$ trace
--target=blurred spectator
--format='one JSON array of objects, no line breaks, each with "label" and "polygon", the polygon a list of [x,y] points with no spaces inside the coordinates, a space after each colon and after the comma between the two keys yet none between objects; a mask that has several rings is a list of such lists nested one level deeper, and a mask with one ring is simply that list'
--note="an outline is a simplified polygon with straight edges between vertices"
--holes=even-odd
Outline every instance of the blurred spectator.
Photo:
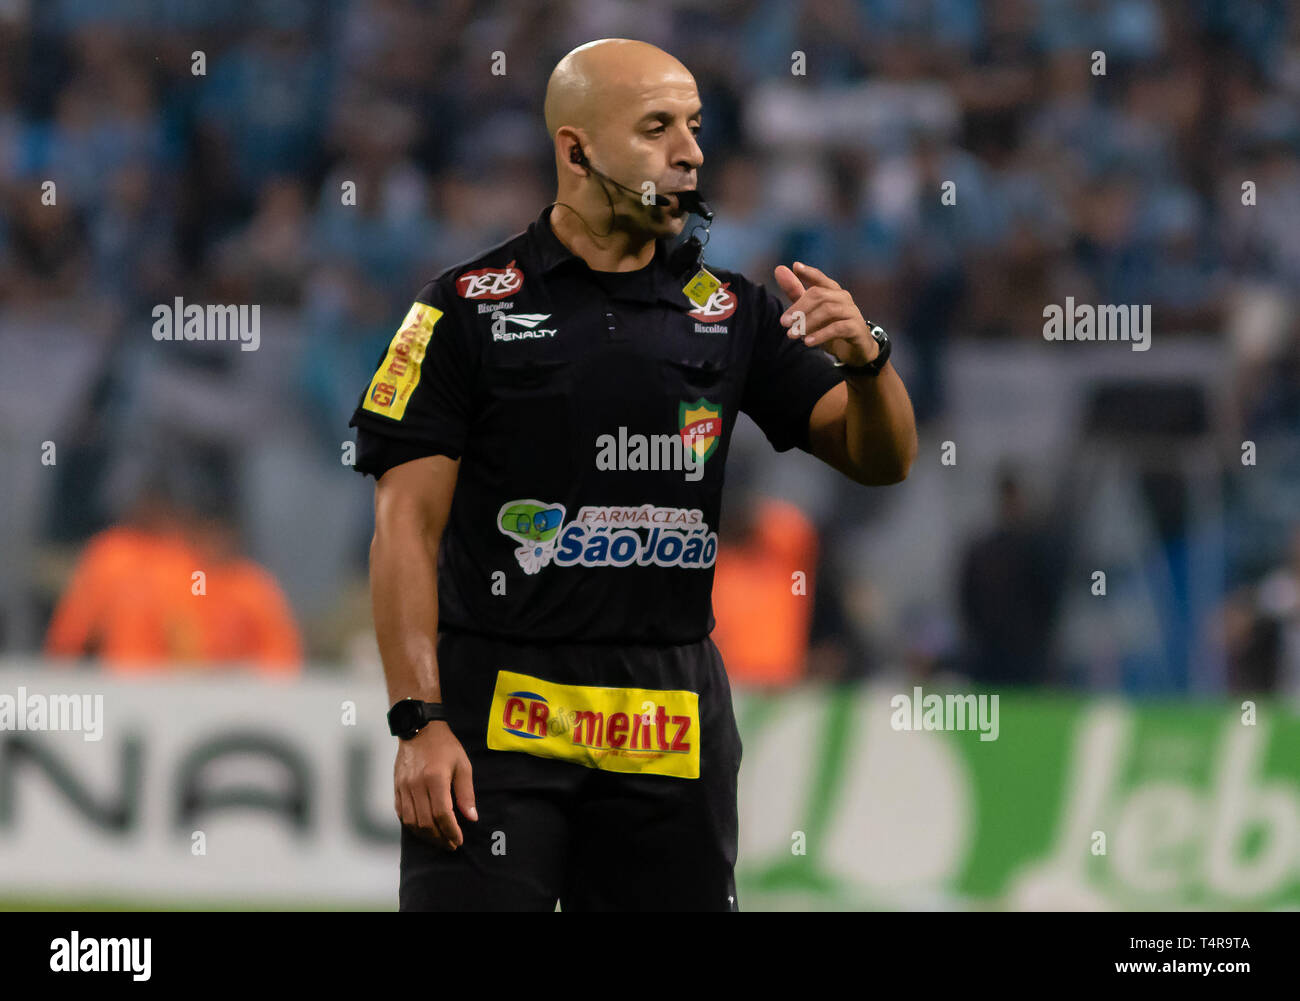
[{"label": "blurred spectator", "polygon": [[206,141],[205,153],[218,161],[221,182],[247,195],[258,189],[265,178],[276,173],[306,170],[312,165],[327,104],[330,68],[325,51],[315,45],[308,32],[311,13],[301,6],[263,4],[262,12],[276,15],[219,58],[210,59],[198,109]]},{"label": "blurred spectator", "polygon": [[177,266],[171,244],[172,211],[169,205],[156,199],[156,187],[161,183],[145,160],[125,164],[109,178],[104,207],[92,217],[90,239],[96,293],[107,298],[117,296],[131,309],[163,301],[177,286]]},{"label": "blurred spectator", "polygon": [[1013,473],[1003,470],[998,481],[998,525],[972,543],[962,560],[959,580],[961,613],[966,633],[965,671],[976,683],[1031,685],[1046,683],[1049,676],[1049,656],[1056,614],[1059,577],[1051,563],[1047,539],[1030,514],[1020,482]]},{"label": "blurred spectator", "polygon": [[409,273],[423,246],[436,239],[437,231],[430,215],[431,185],[428,175],[409,155],[417,133],[416,117],[408,110],[393,104],[368,104],[349,109],[339,117],[337,144],[345,151],[345,158],[335,165],[321,185],[315,220],[317,251],[365,270],[369,278],[380,283],[390,276]]},{"label": "blurred spectator", "polygon": [[75,298],[89,269],[84,215],[74,208],[66,192],[52,204],[42,204],[41,193],[36,184],[30,184],[14,196],[15,210],[8,227],[10,256],[6,266],[0,265],[0,290],[6,291],[5,299],[19,304]]},{"label": "blurred spectator", "polygon": [[[1231,436],[1261,440],[1261,467],[1223,483],[1240,498],[1224,517],[1240,547],[1224,567],[1226,580],[1256,582],[1278,549],[1300,488],[1300,467],[1278,459],[1300,436],[1300,337],[1294,316],[1300,260],[1300,26],[1294,3],[1131,0],[742,0],[724,5],[585,3],[555,13],[517,2],[422,5],[399,0],[259,0],[250,4],[86,3],[11,4],[0,31],[0,337],[8,339],[11,460],[31,456],[33,442],[61,439],[60,477],[38,477],[23,510],[73,513],[12,526],[42,562],[61,522],[80,538],[115,507],[84,484],[118,482],[165,427],[217,448],[240,528],[309,618],[307,595],[365,586],[361,576],[298,586],[258,498],[274,492],[285,510],[308,480],[315,511],[336,513],[351,526],[323,533],[321,547],[364,554],[370,510],[339,462],[347,411],[415,292],[426,280],[528,225],[551,195],[552,157],[538,112],[546,76],[560,54],[587,38],[634,34],[674,52],[695,74],[704,105],[702,186],[717,213],[705,260],[770,285],[773,265],[798,259],[822,266],[890,333],[926,441],[953,420],[979,449],[1014,421],[1048,428],[1068,422],[1069,403],[970,375],[971,338],[1017,342],[976,345],[982,359],[1040,357],[1058,370],[1086,353],[1039,355],[1045,303],[1150,303],[1160,351],[1123,357],[1136,375],[1178,355],[1183,333],[1207,349],[1200,364],[1217,379],[1225,331],[1232,351]],[[917,546],[902,571],[938,574],[895,603],[892,588],[849,561],[819,575],[812,674],[852,678],[902,662],[918,674],[946,669],[952,604],[934,596],[965,594],[978,619],[971,643],[997,646],[1015,627],[1014,613],[928,562]],[[150,309],[181,295],[188,302],[262,304],[263,346],[247,357],[214,345],[158,345],[148,337]],[[48,386],[44,372],[70,354],[96,359],[40,412],[12,386]],[[24,329],[14,312],[62,325],[86,350],[15,350]],[[815,519],[830,540],[859,523],[862,493],[840,490]],[[939,479],[909,490],[934,525],[970,488]],[[5,636],[39,636],[43,619],[11,589],[5,613],[30,621]],[[871,651],[854,646],[848,608],[872,607]],[[784,459],[766,453],[745,486],[791,475]],[[1252,590],[1245,601],[1260,652],[1279,618],[1259,619]],[[1190,537],[1207,529],[1191,516],[1165,534]],[[59,417],[79,414],[74,452]],[[1211,573],[1209,606],[1223,604],[1224,585]],[[95,335],[75,311],[91,312],[107,329]],[[926,541],[947,552],[958,528]],[[266,489],[269,470],[296,469]],[[1018,544],[987,541],[1004,558]],[[1042,626],[1023,626],[1035,649]]]},{"label": "blurred spectator", "polygon": [[249,299],[259,304],[296,305],[308,267],[308,257],[311,247],[305,200],[301,182],[293,177],[278,177],[267,180],[260,189],[254,216],[248,224],[219,243],[214,250],[214,264],[226,281],[236,281],[247,290]]},{"label": "blurred spectator", "polygon": [[735,155],[728,158],[721,164],[716,180],[703,188],[712,200],[716,220],[710,228],[705,258],[728,262],[727,267],[752,276],[757,280],[765,279],[777,263],[778,241],[780,228],[764,203],[760,163],[754,156]]},{"label": "blurred spectator", "polygon": [[204,644],[200,659],[217,664],[250,662],[265,673],[297,674],[302,668],[302,643],[290,608],[274,577],[265,569],[239,552],[237,530],[228,519],[218,516],[203,519],[195,525],[192,538],[196,566],[206,573],[206,592],[201,603]]},{"label": "blurred spectator", "polygon": [[1240,589],[1225,601],[1219,616],[1219,638],[1227,663],[1228,691],[1238,694],[1270,694],[1275,691],[1278,679],[1280,636],[1277,620],[1257,614],[1248,589]]},{"label": "blurred spectator", "polygon": [[855,581],[838,564],[843,554],[835,552],[836,539],[822,539],[817,569],[810,578],[819,582],[816,591],[810,595],[813,605],[806,677],[810,680],[844,683],[860,681],[869,676],[882,663],[880,652],[864,639],[862,634],[871,632],[858,623],[847,606]]},{"label": "blurred spectator", "polygon": [[1239,399],[1241,432],[1248,439],[1265,439],[1277,435],[1293,435],[1300,431],[1300,317],[1293,314],[1286,321],[1289,332],[1275,348],[1246,356],[1240,375]]},{"label": "blurred spectator", "polygon": [[793,504],[747,495],[730,499],[716,558],[713,598],[716,625],[712,636],[724,659],[730,680],[747,684],[786,685],[801,679],[805,673],[813,602],[813,576],[818,559],[816,534],[811,523]]},{"label": "blurred spectator", "polygon": [[[1275,667],[1264,677],[1246,675],[1240,681],[1271,682],[1268,689],[1292,698],[1300,695],[1300,524],[1291,536],[1287,561],[1264,576],[1255,591],[1255,600],[1258,619],[1254,630],[1265,638],[1272,637],[1274,641]],[[1252,641],[1261,642],[1256,636],[1252,634]]]},{"label": "blurred spectator", "polygon": [[[235,551],[232,527],[215,517],[195,522],[158,490],[146,491],[127,522],[107,529],[90,540],[51,621],[43,652],[52,658],[90,656],[112,672],[126,673],[184,665],[217,664],[223,667],[245,661],[264,673],[297,674],[301,669],[301,643],[292,615],[276,583],[267,572]],[[195,571],[203,572],[202,593],[196,593]]]}]

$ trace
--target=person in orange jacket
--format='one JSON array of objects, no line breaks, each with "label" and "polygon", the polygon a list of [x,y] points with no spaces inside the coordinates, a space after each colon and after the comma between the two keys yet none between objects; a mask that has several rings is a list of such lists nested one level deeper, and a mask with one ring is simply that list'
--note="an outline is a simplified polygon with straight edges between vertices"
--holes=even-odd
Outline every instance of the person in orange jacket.
[{"label": "person in orange jacket", "polygon": [[43,649],[52,658],[93,657],[114,673],[133,673],[208,665],[247,664],[264,673],[297,675],[302,669],[302,647],[299,632],[281,588],[265,569],[236,552],[233,528],[220,518],[191,519],[158,495],[146,497],[128,522],[104,530],[89,541],[51,620]]},{"label": "person in orange jacket", "polygon": [[800,510],[788,502],[758,497],[747,501],[735,512],[731,527],[724,521],[724,534],[715,567],[713,602],[716,624],[712,636],[722,654],[732,681],[765,685],[790,685],[805,675],[813,603],[812,587],[819,546],[814,526]]}]

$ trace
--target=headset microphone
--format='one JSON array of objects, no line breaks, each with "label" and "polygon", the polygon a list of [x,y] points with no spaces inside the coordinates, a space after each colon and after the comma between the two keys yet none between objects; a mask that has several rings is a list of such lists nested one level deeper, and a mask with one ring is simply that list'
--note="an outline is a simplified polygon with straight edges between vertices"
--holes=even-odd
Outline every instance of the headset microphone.
[{"label": "headset microphone", "polygon": [[[684,294],[699,308],[704,308],[722,284],[703,264],[702,253],[704,245],[707,241],[713,216],[712,210],[697,190],[674,191],[679,205],[686,211],[704,219],[704,242],[699,241],[694,232],[671,253],[667,262],[669,272],[682,277],[691,275],[683,289]],[[572,162],[582,165],[597,176],[634,195],[640,196],[641,193],[616,181],[594,167],[588,160],[581,146],[574,146],[570,156]],[[654,204],[661,207],[670,207],[672,200],[656,192]]]},{"label": "headset microphone", "polygon": [[[686,190],[678,192],[673,192],[682,208],[688,212],[700,216],[707,223],[711,223],[713,214],[709,206],[697,190]],[[642,193],[618,182],[597,169],[591,164],[580,146],[574,146],[571,152],[571,161],[584,166],[599,177],[625,191],[638,196]],[[656,193],[654,200],[655,205],[661,207],[669,207],[672,203],[669,197]]]},{"label": "headset microphone", "polygon": [[[571,154],[571,161],[584,166],[594,174],[625,191],[640,197],[643,193],[620,183],[597,169],[590,163],[580,146],[575,146]],[[667,207],[671,205],[671,200],[657,193],[654,198],[654,204],[661,207]]]}]

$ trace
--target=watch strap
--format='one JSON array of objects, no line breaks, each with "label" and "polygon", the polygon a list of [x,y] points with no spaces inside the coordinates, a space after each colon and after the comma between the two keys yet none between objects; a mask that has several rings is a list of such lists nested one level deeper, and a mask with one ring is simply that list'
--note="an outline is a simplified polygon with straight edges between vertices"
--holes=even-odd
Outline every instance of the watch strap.
[{"label": "watch strap", "polygon": [[[409,740],[421,731],[430,722],[447,719],[444,704],[418,700],[413,698],[401,699],[388,712],[390,734]],[[413,724],[413,729],[406,728],[400,729],[396,716],[400,715],[405,716],[410,715],[410,710],[403,710],[408,705],[415,709]]]},{"label": "watch strap", "polygon": [[877,342],[879,349],[877,356],[869,362],[862,365],[850,365],[837,360],[834,365],[844,373],[852,375],[863,374],[877,377],[887,362],[891,352],[891,341],[882,327],[870,321],[866,321],[873,338]]}]

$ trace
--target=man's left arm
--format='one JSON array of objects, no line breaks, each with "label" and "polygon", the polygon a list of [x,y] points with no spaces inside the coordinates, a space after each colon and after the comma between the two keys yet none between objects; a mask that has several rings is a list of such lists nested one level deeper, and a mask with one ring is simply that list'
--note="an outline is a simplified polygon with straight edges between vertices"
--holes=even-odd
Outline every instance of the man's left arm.
[{"label": "man's left arm", "polygon": [[[812,454],[855,481],[867,485],[885,485],[900,482],[906,477],[919,447],[913,411],[906,389],[892,364],[887,362],[878,375],[844,373],[844,381],[827,391],[814,406],[809,421],[809,446]],[[776,267],[774,276],[791,303],[779,320],[793,340],[801,337],[804,345],[821,347],[847,366],[866,365],[875,359],[880,349],[850,293],[818,269],[796,261],[793,270],[783,265]]]}]

